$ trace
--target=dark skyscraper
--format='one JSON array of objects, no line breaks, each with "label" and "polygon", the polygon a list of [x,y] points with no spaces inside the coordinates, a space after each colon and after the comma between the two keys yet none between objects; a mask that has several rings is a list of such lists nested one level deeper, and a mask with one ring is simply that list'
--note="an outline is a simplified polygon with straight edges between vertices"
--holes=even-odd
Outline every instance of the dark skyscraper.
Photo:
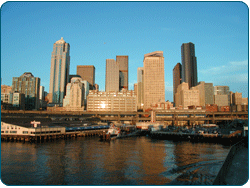
[{"label": "dark skyscraper", "polygon": [[181,85],[181,77],[182,79],[181,75],[182,69],[182,65],[179,63],[177,63],[173,70],[173,98],[175,103],[175,96],[174,98],[176,91],[177,93],[177,88],[180,83]]},{"label": "dark skyscraper", "polygon": [[119,65],[119,90],[121,91],[123,88],[128,90],[128,56],[116,56],[116,61]]},{"label": "dark skyscraper", "polygon": [[77,75],[78,75],[84,80],[88,81],[90,84],[90,88],[92,91],[95,84],[95,67],[92,65],[78,65],[77,68]]},{"label": "dark skyscraper", "polygon": [[198,80],[197,73],[197,61],[195,55],[195,48],[193,43],[189,42],[190,43],[183,43],[181,47],[182,65],[182,82],[185,82],[189,84],[189,88],[190,88],[197,85]]}]

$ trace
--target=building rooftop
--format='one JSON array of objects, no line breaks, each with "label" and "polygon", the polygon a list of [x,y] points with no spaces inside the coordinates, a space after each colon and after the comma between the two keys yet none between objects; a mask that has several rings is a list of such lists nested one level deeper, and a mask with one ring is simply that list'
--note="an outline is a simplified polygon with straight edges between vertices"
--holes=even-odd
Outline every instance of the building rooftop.
[{"label": "building rooftop", "polygon": [[156,52],[152,52],[144,55],[144,58],[149,57],[163,57],[163,51],[154,51]]},{"label": "building rooftop", "polygon": [[62,36],[61,39],[57,41],[56,40],[56,44],[62,44],[66,42],[64,40]]}]

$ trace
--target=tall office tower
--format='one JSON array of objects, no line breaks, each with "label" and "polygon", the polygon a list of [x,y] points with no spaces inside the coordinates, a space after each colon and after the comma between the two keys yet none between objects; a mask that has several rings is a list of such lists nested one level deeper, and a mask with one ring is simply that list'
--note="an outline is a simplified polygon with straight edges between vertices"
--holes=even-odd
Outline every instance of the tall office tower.
[{"label": "tall office tower", "polygon": [[161,51],[157,51],[155,52],[149,53],[144,55],[144,110],[150,108],[152,103],[159,102],[165,102],[165,93],[164,72],[164,61],[163,52]]},{"label": "tall office tower", "polygon": [[189,84],[189,88],[190,88],[197,85],[198,80],[197,73],[197,60],[195,56],[195,48],[193,43],[189,42],[190,43],[183,43],[181,47],[182,65],[182,82],[185,82]]},{"label": "tall office tower", "polygon": [[95,84],[95,67],[92,65],[78,65],[77,68],[77,75],[78,75],[84,80],[85,80],[90,83],[90,89],[92,90]]},{"label": "tall office tower", "polygon": [[65,42],[63,38],[61,38],[61,39],[54,43],[53,48],[51,60],[50,84],[50,88],[49,91],[51,98],[50,102],[56,104],[62,105],[63,103],[63,99],[66,93],[66,85],[69,81],[69,76],[70,56],[69,54],[70,50],[70,46],[69,44]]},{"label": "tall office tower", "polygon": [[143,87],[145,86],[143,86],[144,80],[144,69],[143,67],[139,67],[137,70],[137,108],[141,110],[143,109],[144,101],[144,91]]},{"label": "tall office tower", "polygon": [[181,75],[182,69],[182,65],[179,63],[177,63],[173,70],[173,95],[174,103],[176,102],[175,99],[175,94],[177,91],[178,85],[182,84],[181,83],[181,77],[182,79]]},{"label": "tall office tower", "polygon": [[40,105],[39,98],[40,82],[40,78],[36,77],[34,77],[32,73],[28,72],[25,72],[24,74],[19,77],[13,77],[12,85],[12,89],[13,93],[17,92],[20,93],[25,94],[25,109],[28,110],[39,109]]},{"label": "tall office tower", "polygon": [[128,56],[116,56],[116,61],[119,65],[119,90],[121,91],[123,89],[127,89],[128,91]]},{"label": "tall office tower", "polygon": [[118,63],[113,59],[107,59],[106,62],[106,73],[105,86],[105,90],[106,92],[113,91],[119,91],[119,63]]}]

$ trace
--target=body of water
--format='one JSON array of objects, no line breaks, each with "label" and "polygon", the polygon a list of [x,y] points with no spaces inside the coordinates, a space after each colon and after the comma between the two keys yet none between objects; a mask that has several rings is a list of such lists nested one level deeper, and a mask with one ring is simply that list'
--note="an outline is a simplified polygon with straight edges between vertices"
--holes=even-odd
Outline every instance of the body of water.
[{"label": "body of water", "polygon": [[156,140],[142,136],[114,140],[110,142],[100,142],[98,137],[92,137],[63,140],[58,140],[51,142],[40,143],[36,144],[15,142],[1,142],[1,181],[7,185],[184,185],[201,185],[212,184],[229,151],[229,146],[225,146],[218,144],[204,143],[176,142],[165,140]]}]

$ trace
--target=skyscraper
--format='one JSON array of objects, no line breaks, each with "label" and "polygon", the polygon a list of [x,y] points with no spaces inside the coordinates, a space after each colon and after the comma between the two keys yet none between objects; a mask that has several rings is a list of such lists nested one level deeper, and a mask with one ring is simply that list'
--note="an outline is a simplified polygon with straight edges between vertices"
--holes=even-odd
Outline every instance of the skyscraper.
[{"label": "skyscraper", "polygon": [[128,56],[116,56],[116,61],[119,65],[119,90],[121,91],[123,88],[128,90]]},{"label": "skyscraper", "polygon": [[163,52],[161,51],[157,51],[155,52],[149,53],[144,55],[144,110],[150,108],[152,103],[159,102],[165,102],[165,93],[164,72],[164,61]]},{"label": "skyscraper", "polygon": [[195,48],[193,43],[189,42],[190,43],[183,43],[181,47],[182,65],[182,82],[184,82],[188,83],[189,87],[190,88],[197,85],[198,80],[197,75],[197,60],[195,56]]},{"label": "skyscraper", "polygon": [[66,85],[69,81],[69,76],[70,56],[69,54],[70,50],[70,45],[64,41],[63,36],[62,38],[54,43],[53,48],[51,60],[50,84],[50,87],[49,92],[51,97],[50,102],[61,105],[63,104],[63,99],[66,93]]},{"label": "skyscraper", "polygon": [[28,72],[25,72],[24,74],[19,77],[13,77],[12,85],[12,89],[13,93],[17,92],[25,95],[25,108],[26,110],[39,109],[40,105],[39,98],[40,82],[40,78],[36,77],[34,77],[32,73]]},{"label": "skyscraper", "polygon": [[177,63],[173,70],[173,95],[174,103],[176,102],[175,99],[175,94],[177,91],[178,85],[182,84],[181,83],[181,77],[182,79],[181,75],[182,69],[182,65],[179,63]]},{"label": "skyscraper", "polygon": [[144,101],[144,91],[143,87],[145,86],[143,86],[144,80],[144,69],[143,67],[139,67],[137,70],[137,105],[138,109],[143,109]]},{"label": "skyscraper", "polygon": [[105,86],[105,90],[106,92],[113,91],[119,91],[119,63],[117,62],[113,59],[107,59],[106,62],[106,73]]},{"label": "skyscraper", "polygon": [[82,79],[85,80],[90,83],[90,89],[92,90],[95,84],[95,67],[92,65],[78,65],[77,68],[77,75],[81,76]]}]

